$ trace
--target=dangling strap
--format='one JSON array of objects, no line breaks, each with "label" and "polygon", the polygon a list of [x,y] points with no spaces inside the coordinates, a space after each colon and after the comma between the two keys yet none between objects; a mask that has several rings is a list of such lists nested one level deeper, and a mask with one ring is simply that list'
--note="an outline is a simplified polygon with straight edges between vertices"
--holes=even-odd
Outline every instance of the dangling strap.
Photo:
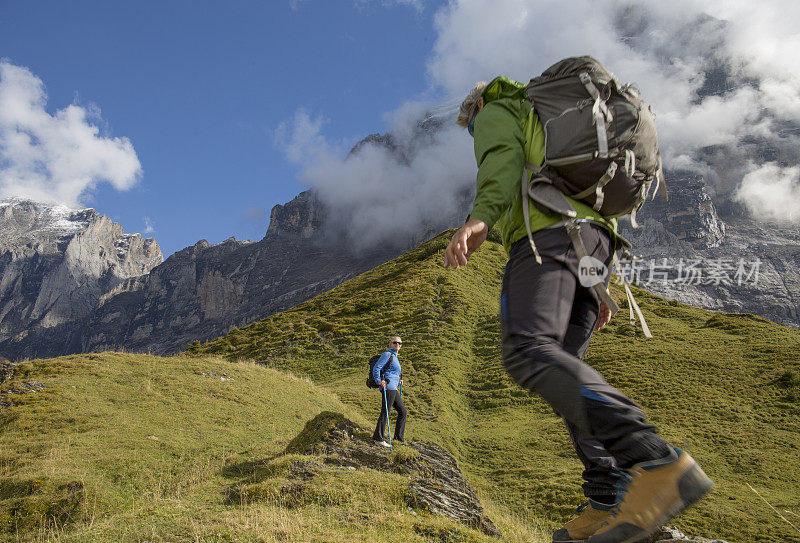
[{"label": "dangling strap", "polygon": [[635,318],[633,317],[634,309],[640,321],[643,332],[646,338],[652,338],[653,336],[644,318],[643,314],[632,293],[627,282],[623,282],[623,284],[628,300],[630,311],[630,323],[635,326]]},{"label": "dangling strap", "polygon": [[[577,257],[579,261],[588,255],[584,244],[580,234],[580,223],[575,220],[571,220],[566,224],[566,228],[573,245]],[[619,310],[619,306],[611,296],[607,288],[603,282],[599,282],[592,287],[597,293],[599,297],[610,310],[613,316]]]},{"label": "dangling strap", "polygon": [[530,162],[526,162],[523,168],[521,180],[521,188],[523,216],[529,242],[536,260],[537,264],[542,264],[542,260],[536,248],[533,238],[533,236],[530,225],[530,217],[528,193],[528,171],[529,169],[535,172],[541,171],[541,168]]},{"label": "dangling strap", "polygon": [[635,153],[629,149],[625,149],[625,172],[628,177],[632,177],[635,172],[636,160]]},{"label": "dangling strap", "polygon": [[600,179],[594,184],[588,188],[571,197],[577,200],[581,200],[594,193],[596,198],[593,208],[599,212],[604,201],[604,186],[611,181],[616,173],[618,167],[616,162],[611,161],[606,171]]},{"label": "dangling strap", "polygon": [[[615,254],[613,264],[617,272],[617,275],[624,288],[629,306],[629,320],[631,325],[635,327],[636,323],[636,317],[638,316],[644,336],[647,338],[652,338],[653,336],[647,324],[643,314],[633,295],[628,283],[620,269],[619,261]],[[628,258],[633,262],[633,257]]]},{"label": "dangling strap", "polygon": [[598,141],[598,158],[608,158],[608,138],[605,125],[606,122],[610,122],[613,118],[604,101],[601,97],[598,90],[592,81],[588,73],[584,72],[579,75],[580,80],[591,96],[595,101],[593,107],[594,123],[596,126]]},{"label": "dangling strap", "polygon": [[659,150],[658,155],[658,169],[656,174],[657,186],[653,193],[653,200],[657,191],[661,195],[661,200],[665,202],[668,201],[668,195],[665,178],[664,178],[661,155]]}]

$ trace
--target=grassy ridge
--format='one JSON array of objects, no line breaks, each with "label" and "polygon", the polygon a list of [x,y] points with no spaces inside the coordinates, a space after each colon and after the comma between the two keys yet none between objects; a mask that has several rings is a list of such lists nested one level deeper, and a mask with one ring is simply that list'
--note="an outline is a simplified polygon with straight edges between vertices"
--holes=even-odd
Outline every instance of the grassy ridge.
[{"label": "grassy ridge", "polygon": [[[581,500],[579,466],[561,422],[544,403],[512,384],[501,367],[496,314],[505,252],[496,242],[488,241],[465,268],[449,273],[439,264],[449,235],[444,234],[397,259],[349,281],[314,299],[204,345],[194,344],[188,351],[196,355],[217,355],[233,360],[250,360],[308,376],[368,418],[378,411],[378,394],[365,388],[366,358],[384,348],[387,336],[395,334],[403,336],[404,401],[410,412],[408,434],[411,438],[434,440],[454,452],[481,497],[553,529],[562,524]],[[718,484],[716,492],[676,523],[688,533],[738,541],[800,542],[797,533],[775,515],[746,485],[751,484],[779,510],[800,515],[800,333],[749,315],[724,315],[686,306],[637,290],[636,295],[657,338],[646,340],[621,315],[597,335],[586,359],[613,384],[641,403],[667,439],[691,452]]]},{"label": "grassy ridge", "polygon": [[[319,458],[285,453],[309,420],[325,410],[339,413],[360,424],[368,424],[359,411],[340,402],[335,395],[300,378],[258,365],[209,358],[159,357],[119,353],[104,353],[25,362],[16,366],[13,378],[0,387],[0,411],[0,541],[119,542],[256,542],[273,541],[376,542],[432,540],[484,543],[494,540],[450,520],[407,509],[403,494],[407,479],[365,469],[343,471],[322,466]],[[489,512],[507,532],[509,542],[527,541],[534,527],[490,505]],[[286,472],[296,460],[320,465],[318,476],[301,485]]]}]

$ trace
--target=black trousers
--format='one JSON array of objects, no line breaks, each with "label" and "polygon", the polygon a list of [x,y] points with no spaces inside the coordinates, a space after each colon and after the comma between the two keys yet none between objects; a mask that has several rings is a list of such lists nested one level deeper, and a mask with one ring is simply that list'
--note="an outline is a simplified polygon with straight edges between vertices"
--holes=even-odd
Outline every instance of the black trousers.
[{"label": "black trousers", "polygon": [[[513,245],[505,271],[501,299],[501,321],[504,366],[516,382],[543,397],[564,420],[578,455],[585,467],[583,489],[586,496],[606,501],[616,495],[616,483],[623,475],[621,470],[641,461],[661,458],[670,453],[667,444],[657,435],[655,427],[645,422],[644,411],[620,391],[609,385],[597,371],[583,361],[599,314],[600,299],[593,289],[582,286],[578,278],[578,260],[565,228],[555,227],[535,232],[534,240],[543,262],[537,265],[527,237]],[[609,233],[600,227],[586,222],[580,229],[588,255],[609,266],[613,255]]]},{"label": "black trousers", "polygon": [[[398,413],[394,431],[394,439],[403,441],[407,411],[403,404],[401,394],[396,390],[386,390],[385,391],[385,401],[383,391],[379,391],[381,396],[381,409],[376,428],[372,439],[379,441],[386,441],[385,429],[386,431],[388,409],[394,408]],[[387,403],[389,407],[387,410]]]}]

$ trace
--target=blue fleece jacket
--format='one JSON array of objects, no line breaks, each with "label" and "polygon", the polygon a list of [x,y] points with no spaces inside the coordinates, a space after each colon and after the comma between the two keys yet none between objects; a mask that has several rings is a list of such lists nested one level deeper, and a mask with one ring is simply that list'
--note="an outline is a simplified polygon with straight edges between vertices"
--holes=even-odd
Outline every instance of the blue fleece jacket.
[{"label": "blue fleece jacket", "polygon": [[383,379],[386,381],[388,390],[397,390],[399,383],[401,371],[401,366],[395,350],[393,349],[387,349],[381,356],[375,364],[373,368],[373,378],[377,384],[381,381],[381,372],[383,369]]}]

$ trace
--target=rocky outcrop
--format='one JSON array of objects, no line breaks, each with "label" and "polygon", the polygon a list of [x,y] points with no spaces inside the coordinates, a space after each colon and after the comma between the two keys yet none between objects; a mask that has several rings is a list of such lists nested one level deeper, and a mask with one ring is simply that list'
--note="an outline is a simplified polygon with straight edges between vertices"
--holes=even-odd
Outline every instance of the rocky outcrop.
[{"label": "rocky outcrop", "polygon": [[29,337],[46,338],[51,353],[58,354],[71,351],[77,325],[94,312],[101,296],[128,279],[146,274],[163,260],[157,243],[138,234],[126,234],[121,225],[91,209],[71,209],[64,206],[50,206],[26,200],[13,199],[0,202],[0,354],[10,358],[16,358],[14,349],[9,346],[23,342]]},{"label": "rocky outcrop", "polygon": [[335,243],[322,244],[320,225],[324,210],[312,193],[304,192],[287,204],[273,208],[269,228],[260,242],[245,242],[231,238],[215,246],[203,240],[174,254],[149,274],[121,284],[101,298],[98,306],[80,332],[80,351],[87,352],[121,349],[158,354],[170,354],[181,351],[194,341],[206,341],[302,302],[390,258],[392,254],[385,251],[355,253]]},{"label": "rocky outcrop", "polygon": [[[215,245],[203,240],[176,253],[163,262],[156,242],[123,233],[121,227],[93,210],[70,211],[29,203],[13,202],[0,209],[21,225],[6,231],[5,251],[0,258],[3,294],[0,316],[0,355],[12,360],[111,350],[172,354],[180,351],[194,341],[207,341],[308,299],[394,256],[394,251],[385,250],[355,252],[322,237],[323,207],[312,192],[304,192],[287,204],[273,208],[268,232],[260,242],[238,241],[234,237]],[[60,223],[46,217],[55,213],[66,218]]]},{"label": "rocky outcrop", "polygon": [[301,193],[288,203],[274,206],[271,211],[269,224],[266,234],[266,238],[273,239],[309,239],[320,232],[325,213],[324,207],[319,201],[315,193],[308,191]]},{"label": "rocky outcrop", "polygon": [[[409,442],[401,447],[411,450],[391,452],[371,441],[370,433],[338,413],[324,412],[307,423],[304,431],[288,445],[287,452],[320,455],[324,464],[360,469],[367,468],[380,471],[405,474],[410,478],[405,493],[406,501],[410,507],[429,511],[434,514],[444,516],[498,538],[502,536],[501,532],[483,512],[477,497],[466,482],[454,458],[437,444]],[[302,473],[307,477],[313,477],[313,470],[295,468],[295,475]]]},{"label": "rocky outcrop", "polygon": [[656,534],[645,543],[672,543],[676,542],[689,543],[728,543],[719,539],[710,539],[702,537],[690,537],[684,534],[679,529],[668,527],[664,527]]},{"label": "rocky outcrop", "polygon": [[772,224],[756,221],[733,203],[724,201],[719,213],[701,176],[678,172],[667,176],[670,183],[670,200],[664,204],[657,199],[645,205],[640,216],[642,228],[634,231],[622,221],[622,232],[634,244],[634,252],[642,256],[642,262],[622,267],[628,278],[635,278],[639,285],[659,295],[705,309],[752,313],[782,324],[795,327],[800,326],[800,227],[789,224]]},{"label": "rocky outcrop", "polygon": [[[484,513],[477,497],[467,483],[454,458],[438,444],[427,442],[410,442],[388,449],[372,442],[371,433],[338,413],[325,411],[306,423],[305,428],[287,446],[283,455],[278,455],[264,462],[250,462],[226,470],[228,475],[244,476],[241,481],[231,487],[229,502],[239,504],[268,499],[289,509],[311,504],[328,505],[339,502],[317,486],[331,485],[331,476],[340,477],[349,471],[369,470],[406,476],[403,498],[411,512],[424,511],[451,519],[493,537],[502,538],[502,533]],[[727,543],[721,540],[687,536],[676,528],[664,527],[650,538],[646,543]],[[437,536],[429,527],[414,525],[414,531],[422,535]]]}]

